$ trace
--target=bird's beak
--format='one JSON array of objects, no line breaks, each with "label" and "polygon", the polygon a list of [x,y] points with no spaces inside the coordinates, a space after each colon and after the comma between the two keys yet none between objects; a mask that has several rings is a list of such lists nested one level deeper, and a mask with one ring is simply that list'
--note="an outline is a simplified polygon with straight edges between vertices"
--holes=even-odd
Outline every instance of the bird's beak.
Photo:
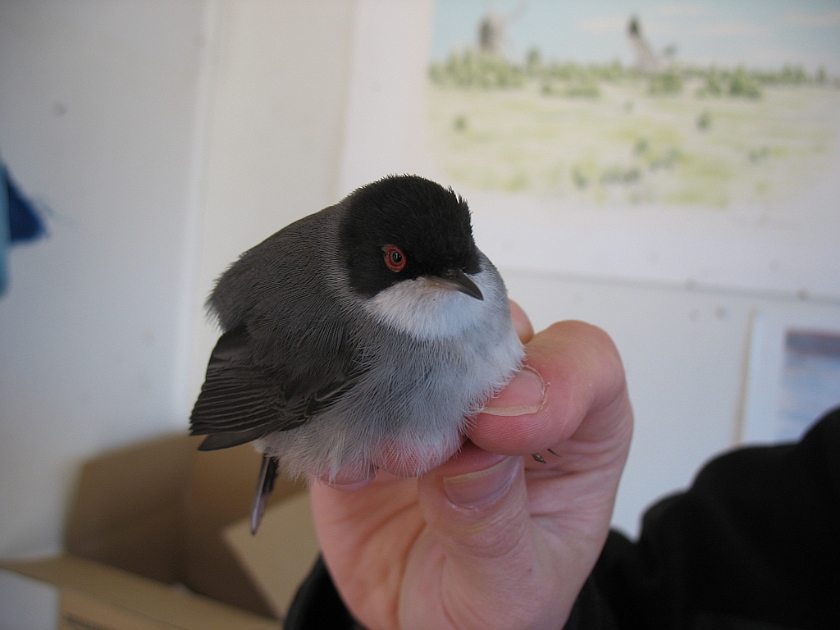
[{"label": "bird's beak", "polygon": [[477,285],[461,270],[456,269],[445,272],[439,276],[435,276],[428,278],[433,282],[438,285],[445,288],[458,291],[470,296],[479,300],[483,300],[483,296]]}]

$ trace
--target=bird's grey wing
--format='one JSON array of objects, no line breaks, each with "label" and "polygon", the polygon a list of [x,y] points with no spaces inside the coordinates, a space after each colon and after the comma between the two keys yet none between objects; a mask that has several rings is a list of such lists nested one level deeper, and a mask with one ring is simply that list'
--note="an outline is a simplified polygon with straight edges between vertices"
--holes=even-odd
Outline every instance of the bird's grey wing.
[{"label": "bird's grey wing", "polygon": [[319,369],[318,358],[326,355],[310,342],[311,347],[295,365],[285,365],[279,357],[268,363],[255,358],[254,341],[246,326],[242,324],[222,335],[212,353],[202,389],[191,414],[191,435],[207,435],[199,450],[214,450],[239,445],[259,438],[271,432],[291,429],[304,423],[313,415],[331,404],[353,385],[364,370],[357,367],[345,349],[343,360],[337,360],[334,354],[330,370]]}]

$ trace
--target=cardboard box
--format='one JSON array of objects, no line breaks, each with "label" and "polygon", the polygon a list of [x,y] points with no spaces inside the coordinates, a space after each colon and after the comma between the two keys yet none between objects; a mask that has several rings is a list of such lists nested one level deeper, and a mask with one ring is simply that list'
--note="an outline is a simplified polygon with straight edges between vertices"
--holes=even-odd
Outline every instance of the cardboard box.
[{"label": "cardboard box", "polygon": [[[278,629],[292,594],[318,555],[304,484],[280,477],[270,501],[263,526],[256,537],[244,536],[261,459],[250,445],[208,453],[196,451],[200,439],[178,434],[112,452],[84,464],[66,524],[63,555],[44,559],[0,561],[0,567],[53,585],[61,591],[59,628],[101,628],[217,630],[229,629]],[[256,567],[248,566],[249,558],[258,558]]]},{"label": "cardboard box", "polygon": [[[318,543],[311,515],[309,496],[308,492],[300,492],[292,495],[279,504],[267,509],[258,536],[251,536],[249,519],[238,521],[225,529],[224,538],[250,576],[273,611],[279,616],[284,616],[288,610],[300,584],[316,561],[319,552]],[[270,552],[266,552],[265,539],[272,541]],[[304,567],[303,571],[290,569],[294,567]]]}]

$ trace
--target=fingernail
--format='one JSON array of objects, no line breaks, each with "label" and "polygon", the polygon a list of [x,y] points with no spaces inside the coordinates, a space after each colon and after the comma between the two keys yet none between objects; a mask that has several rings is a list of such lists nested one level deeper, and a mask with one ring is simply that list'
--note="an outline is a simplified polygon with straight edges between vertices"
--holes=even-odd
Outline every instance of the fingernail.
[{"label": "fingernail", "polygon": [[490,503],[503,495],[510,485],[518,470],[520,458],[508,456],[494,466],[483,470],[443,479],[444,490],[450,502],[458,506],[468,508],[476,508]]},{"label": "fingernail", "polygon": [[546,397],[546,388],[545,383],[539,373],[526,365],[508,384],[505,388],[487,402],[481,413],[499,416],[518,416],[536,413],[542,407]]}]

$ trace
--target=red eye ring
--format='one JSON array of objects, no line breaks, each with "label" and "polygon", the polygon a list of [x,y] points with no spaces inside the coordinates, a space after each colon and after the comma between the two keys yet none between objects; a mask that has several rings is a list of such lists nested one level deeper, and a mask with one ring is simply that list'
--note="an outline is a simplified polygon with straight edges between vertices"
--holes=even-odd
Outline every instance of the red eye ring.
[{"label": "red eye ring", "polygon": [[390,244],[383,247],[384,259],[386,265],[392,272],[400,272],[405,268],[407,260],[404,254],[400,248]]}]

